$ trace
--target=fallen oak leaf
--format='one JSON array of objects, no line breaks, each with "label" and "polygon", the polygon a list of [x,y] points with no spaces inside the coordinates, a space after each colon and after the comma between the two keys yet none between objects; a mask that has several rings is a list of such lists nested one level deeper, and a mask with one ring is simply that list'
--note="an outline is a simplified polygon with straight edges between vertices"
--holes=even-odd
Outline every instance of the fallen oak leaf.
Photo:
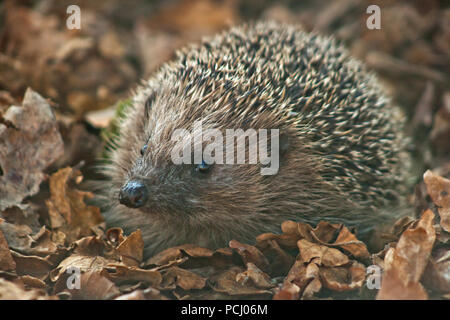
[{"label": "fallen oak leaf", "polygon": [[258,268],[254,263],[248,261],[247,266],[247,270],[241,273],[236,276],[236,280],[238,283],[245,284],[250,282],[257,287],[263,289],[269,289],[274,287],[275,285],[270,281],[270,277],[265,273]]},{"label": "fallen oak leaf", "polygon": [[241,257],[245,266],[250,262],[257,266],[260,270],[267,272],[269,269],[269,263],[266,257],[262,254],[260,250],[254,246],[241,243],[235,240],[231,240],[229,243],[229,247],[235,250]]},{"label": "fallen oak leaf", "polygon": [[143,257],[143,252],[144,244],[141,231],[138,229],[127,237],[120,243],[116,249],[121,256],[121,259],[124,264],[128,266],[139,266],[142,261]]},{"label": "fallen oak leaf", "polygon": [[82,237],[91,235],[93,233],[91,229],[104,221],[98,207],[86,205],[84,201],[85,196],[89,198],[93,197],[93,193],[78,190],[72,185],[81,182],[82,177],[80,172],[69,167],[59,170],[50,177],[50,199],[46,200],[46,204],[49,210],[50,221],[53,228],[59,229],[65,233],[67,237],[67,241],[70,243]]},{"label": "fallen oak leaf", "polygon": [[59,132],[55,117],[50,106],[39,94],[28,88],[25,94],[21,107],[11,106],[2,117],[14,126],[12,127],[0,122],[0,167],[4,173],[0,177],[0,211],[19,203],[26,197],[38,193],[40,183],[45,179],[44,170],[63,154],[63,142]]},{"label": "fallen oak leaf", "polygon": [[229,248],[221,248],[214,251],[206,248],[200,247],[190,244],[183,245],[170,248],[164,250],[150,258],[144,263],[144,267],[149,267],[158,266],[163,268],[168,265],[183,265],[183,267],[192,268],[196,268],[204,266],[212,266],[221,269],[226,267],[232,265],[233,251]]},{"label": "fallen oak leaf", "polygon": [[[297,299],[302,298],[310,298],[312,297],[321,290],[322,286],[319,276],[319,268],[318,263],[320,262],[318,258],[314,258],[311,262],[307,263],[303,261],[300,256],[295,262],[285,279],[282,286],[281,291],[286,291],[292,293],[293,289],[291,285],[294,284],[296,289],[298,287]],[[281,299],[281,296],[285,295],[290,296],[286,293],[281,292],[277,299]]]},{"label": "fallen oak leaf", "polygon": [[380,291],[378,292],[377,299],[427,299],[428,296],[423,287],[419,282],[428,263],[432,248],[436,237],[435,230],[433,226],[434,214],[429,208],[423,213],[421,218],[416,225],[404,231],[399,240],[395,248],[390,248],[386,254],[385,259],[385,272],[383,277]]},{"label": "fallen oak leaf", "polygon": [[[114,282],[119,284],[125,282],[144,282],[155,288],[159,287],[162,281],[162,276],[160,272],[156,270],[150,270],[142,269],[135,267],[131,266],[127,266],[116,264],[110,264],[101,271],[102,275]],[[112,272],[113,269],[116,272]]]},{"label": "fallen oak leaf", "polygon": [[269,262],[269,266],[270,270],[269,274],[272,276],[283,276],[287,274],[294,263],[295,262],[295,258],[280,247],[279,243],[273,239],[265,239],[260,242],[257,242],[256,246],[263,254]]},{"label": "fallen oak leaf", "polygon": [[347,227],[343,226],[337,238],[334,243],[327,245],[332,245],[341,248],[345,251],[353,255],[355,258],[364,260],[366,261],[370,259],[370,254],[368,250],[366,245],[361,241],[357,239],[355,235],[354,235]]},{"label": "fallen oak leaf", "polygon": [[20,279],[26,288],[31,288],[46,289],[46,283],[43,281],[39,279],[29,275],[24,275],[20,277]]},{"label": "fallen oak leaf", "polygon": [[50,272],[50,279],[52,282],[56,282],[55,287],[55,293],[64,290],[60,286],[71,273],[67,270],[76,270],[80,272],[86,272],[92,270],[96,271],[101,270],[110,264],[119,264],[119,257],[112,248],[109,248],[107,243],[106,243],[97,237],[92,236],[80,239],[73,244],[74,248],[72,254],[59,262],[58,266]]},{"label": "fallen oak leaf", "polygon": [[[382,280],[382,284],[381,288],[378,293],[376,299],[379,300],[425,300],[429,298],[421,283],[417,282],[409,282],[405,284],[403,279],[401,279],[398,271],[390,271],[384,273]],[[395,250],[394,248],[390,248],[386,254],[385,262],[393,263],[390,261],[394,260]]]},{"label": "fallen oak leaf", "polygon": [[119,290],[112,281],[101,275],[99,271],[90,270],[80,275],[79,283],[79,288],[67,289],[65,291],[70,293],[71,299],[76,300],[105,300],[112,299],[120,295],[120,291]]},{"label": "fallen oak leaf", "polygon": [[336,267],[345,265],[351,262],[347,256],[337,249],[328,247],[327,246],[313,243],[305,239],[300,239],[297,243],[303,261],[308,263],[315,259],[316,263],[328,267]]},{"label": "fallen oak leaf", "polygon": [[16,264],[16,271],[18,275],[29,275],[37,278],[41,280],[45,280],[48,276],[51,269],[53,268],[54,264],[50,261],[49,256],[44,258],[37,256],[29,255],[31,256],[26,256],[14,251],[11,251],[12,256]]},{"label": "fallen oak leaf", "polygon": [[245,271],[241,268],[235,266],[216,275],[210,278],[212,285],[212,289],[217,292],[221,293],[225,293],[232,296],[269,296],[272,294],[271,291],[265,289],[261,289],[249,284],[244,285],[240,283],[236,280],[237,275]]},{"label": "fallen oak leaf", "polygon": [[146,261],[145,266],[160,266],[165,265],[173,261],[174,261],[178,260],[184,256],[183,250],[185,250],[189,248],[195,247],[194,245],[190,244],[185,244],[187,245],[183,245],[169,248],[162,251],[151,257]]},{"label": "fallen oak leaf", "polygon": [[366,268],[360,263],[354,261],[350,266],[340,267],[320,267],[320,275],[323,285],[330,290],[342,292],[343,291],[348,291],[358,289],[362,287],[364,283],[366,276]]},{"label": "fallen oak leaf", "polygon": [[187,291],[195,289],[199,290],[204,288],[206,284],[206,278],[200,276],[195,273],[188,270],[183,269],[176,266],[173,266],[164,271],[163,277],[163,281],[161,284],[161,289],[167,288],[171,288],[175,285]]}]

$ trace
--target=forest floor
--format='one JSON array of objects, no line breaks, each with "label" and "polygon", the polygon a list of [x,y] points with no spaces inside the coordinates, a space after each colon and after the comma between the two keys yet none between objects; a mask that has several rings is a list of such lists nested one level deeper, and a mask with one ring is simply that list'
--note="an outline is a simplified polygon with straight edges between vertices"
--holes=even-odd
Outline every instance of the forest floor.
[{"label": "forest floor", "polygon": [[[450,299],[450,10],[443,1],[400,1],[330,0],[308,1],[234,0],[126,1],[77,1],[81,9],[82,29],[66,29],[67,8],[73,1],[7,1],[0,2],[0,299]],[[231,241],[229,246],[215,251],[191,245],[171,248],[148,259],[143,259],[143,241],[140,229],[125,235],[120,228],[106,229],[100,209],[87,203],[94,195],[84,189],[84,181],[98,177],[92,168],[105,146],[105,132],[109,130],[118,104],[128,98],[140,80],[146,78],[173,55],[176,49],[239,23],[257,19],[269,19],[302,24],[306,30],[334,36],[380,77],[397,104],[402,107],[408,118],[408,129],[415,146],[417,184],[410,194],[411,214],[377,236],[384,245],[377,249],[356,237],[353,229],[323,221],[316,226],[289,221],[282,223],[282,234],[261,234],[253,245]],[[377,3],[381,8],[381,30],[368,30],[366,7]]]}]

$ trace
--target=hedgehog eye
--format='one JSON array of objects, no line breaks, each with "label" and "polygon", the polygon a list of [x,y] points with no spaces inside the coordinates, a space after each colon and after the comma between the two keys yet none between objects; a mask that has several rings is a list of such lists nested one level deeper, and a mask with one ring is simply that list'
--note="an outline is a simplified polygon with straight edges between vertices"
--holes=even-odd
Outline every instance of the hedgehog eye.
[{"label": "hedgehog eye", "polygon": [[206,163],[204,162],[206,161],[202,161],[202,163],[197,165],[196,164],[195,171],[199,172],[204,173],[208,172],[211,166],[212,165],[210,165]]},{"label": "hedgehog eye", "polygon": [[143,146],[140,151],[141,156],[143,156],[145,153],[147,149],[148,145],[147,144]]}]

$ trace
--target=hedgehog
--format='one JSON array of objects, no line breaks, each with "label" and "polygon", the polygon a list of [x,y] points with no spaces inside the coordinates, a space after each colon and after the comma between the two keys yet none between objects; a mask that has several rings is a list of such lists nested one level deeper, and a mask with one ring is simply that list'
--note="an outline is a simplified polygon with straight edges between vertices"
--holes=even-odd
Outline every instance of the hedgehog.
[{"label": "hedgehog", "polygon": [[[290,220],[316,224],[322,220],[343,224],[366,231],[395,214],[397,208],[403,206],[408,188],[410,160],[408,140],[403,132],[405,117],[399,108],[391,102],[380,81],[333,38],[306,32],[300,26],[261,21],[235,27],[178,51],[172,61],[166,63],[147,81],[138,86],[129,106],[120,121],[118,135],[111,141],[108,156],[101,170],[106,179],[99,184],[107,226],[122,227],[125,232],[141,229],[145,246],[145,256],[149,257],[167,248],[188,243],[213,249],[225,246],[232,239],[252,244],[259,234],[270,232],[277,233],[283,221]],[[203,129],[215,129],[222,133],[231,128],[252,129],[278,129],[279,168],[275,175],[261,175],[262,163],[243,163],[237,164],[196,162],[175,164],[171,155],[176,145],[172,134],[178,129],[192,130],[195,121],[201,121]],[[185,140],[186,148],[192,147],[192,141]],[[275,148],[270,144],[268,152],[275,153]]]}]

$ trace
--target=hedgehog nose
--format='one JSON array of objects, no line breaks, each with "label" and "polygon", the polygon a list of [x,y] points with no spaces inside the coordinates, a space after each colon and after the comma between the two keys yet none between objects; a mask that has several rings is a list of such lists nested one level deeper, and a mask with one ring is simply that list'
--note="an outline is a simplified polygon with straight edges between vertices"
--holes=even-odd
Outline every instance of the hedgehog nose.
[{"label": "hedgehog nose", "polygon": [[138,208],[143,206],[147,200],[148,196],[148,191],[144,184],[140,181],[132,180],[125,184],[121,189],[119,193],[119,202],[124,205],[131,208]]}]

